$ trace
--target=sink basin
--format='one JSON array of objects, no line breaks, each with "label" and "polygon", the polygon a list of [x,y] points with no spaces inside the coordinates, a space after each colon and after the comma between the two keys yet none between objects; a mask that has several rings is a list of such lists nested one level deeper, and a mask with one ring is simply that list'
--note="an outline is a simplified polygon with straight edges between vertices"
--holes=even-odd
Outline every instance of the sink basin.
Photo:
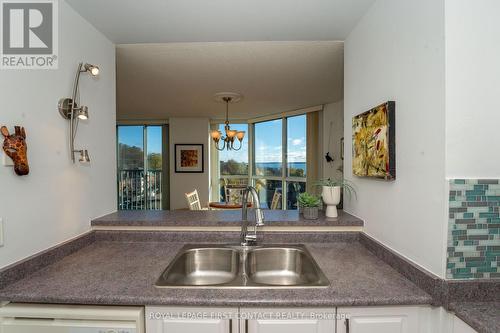
[{"label": "sink basin", "polygon": [[306,252],[299,248],[277,248],[262,248],[253,250],[248,253],[246,263],[246,272],[249,278],[255,283],[260,284],[282,286],[312,285],[320,283],[324,279],[312,257]]},{"label": "sink basin", "polygon": [[157,286],[171,285],[174,286],[205,286],[225,284],[235,279],[237,275],[239,267],[239,254],[237,250],[229,248],[196,248],[183,251],[172,264],[168,266],[161,276],[157,283]]},{"label": "sink basin", "polygon": [[292,245],[288,246],[274,245],[257,246],[251,247],[210,245],[186,245],[176,256],[154,285],[159,288],[198,288],[202,287],[219,288],[311,288],[327,287],[329,282],[304,245]]}]

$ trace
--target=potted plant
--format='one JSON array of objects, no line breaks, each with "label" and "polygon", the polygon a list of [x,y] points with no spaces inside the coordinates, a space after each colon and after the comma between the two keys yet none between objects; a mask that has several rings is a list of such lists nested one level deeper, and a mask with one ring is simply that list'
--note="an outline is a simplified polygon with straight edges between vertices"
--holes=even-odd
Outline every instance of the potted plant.
[{"label": "potted plant", "polygon": [[344,188],[344,192],[348,193],[349,195],[353,194],[356,195],[355,189],[353,187],[349,182],[343,179],[339,180],[328,178],[320,180],[317,184],[322,187],[322,198],[327,207],[325,213],[326,217],[331,217],[333,218],[338,217],[337,206],[340,202],[341,198],[341,189]]},{"label": "potted plant", "polygon": [[321,201],[319,197],[312,195],[308,193],[302,193],[298,195],[298,203],[301,208],[302,208],[302,212],[305,219],[318,219],[318,214],[319,206],[321,205]]}]

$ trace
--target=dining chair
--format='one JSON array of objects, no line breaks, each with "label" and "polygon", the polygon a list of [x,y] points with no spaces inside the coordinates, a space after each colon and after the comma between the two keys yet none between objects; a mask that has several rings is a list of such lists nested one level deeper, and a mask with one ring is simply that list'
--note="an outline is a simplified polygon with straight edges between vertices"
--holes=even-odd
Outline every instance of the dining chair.
[{"label": "dining chair", "polygon": [[231,185],[242,186],[247,186],[248,184],[248,179],[246,178],[224,178],[223,181],[225,186]]},{"label": "dining chair", "polygon": [[225,193],[226,203],[231,204],[241,204],[242,202],[243,194],[245,190],[248,187],[245,185],[226,185],[224,189],[225,189]]},{"label": "dining chair", "polygon": [[273,196],[270,209],[273,210],[275,210],[279,208],[281,196],[281,193],[276,189],[273,195]]},{"label": "dining chair", "polygon": [[198,193],[199,192],[195,189],[194,191],[189,193],[185,193],[185,196],[188,204],[189,210],[207,210],[207,208],[202,208]]}]

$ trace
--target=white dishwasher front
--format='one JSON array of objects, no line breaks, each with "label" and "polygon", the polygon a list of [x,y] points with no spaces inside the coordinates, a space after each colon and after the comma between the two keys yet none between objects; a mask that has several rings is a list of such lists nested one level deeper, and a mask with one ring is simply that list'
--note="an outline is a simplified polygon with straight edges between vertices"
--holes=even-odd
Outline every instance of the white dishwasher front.
[{"label": "white dishwasher front", "polygon": [[0,333],[144,333],[144,308],[140,307],[93,306],[55,305],[21,304],[8,304],[0,309]]}]

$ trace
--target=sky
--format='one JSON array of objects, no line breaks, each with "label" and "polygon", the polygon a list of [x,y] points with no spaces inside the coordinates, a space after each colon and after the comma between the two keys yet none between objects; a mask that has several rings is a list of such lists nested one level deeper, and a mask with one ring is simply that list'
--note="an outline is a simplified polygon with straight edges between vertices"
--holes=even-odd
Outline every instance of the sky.
[{"label": "sky", "polygon": [[[126,144],[130,146],[134,146],[143,149],[144,142],[143,137],[143,126],[118,126],[118,139],[119,143]],[[162,126],[147,126],[147,133],[148,153],[162,153]]]},{"label": "sky", "polygon": [[287,141],[288,149],[287,158],[288,162],[306,162],[306,115],[302,115],[300,116],[287,118],[288,122],[287,124],[288,132],[288,136]]},{"label": "sky", "polygon": [[[255,157],[256,163],[271,162],[281,162],[282,156],[282,120],[278,119],[272,121],[264,122],[255,124]],[[299,116],[287,118],[287,149],[288,147],[287,158],[288,162],[306,162],[306,115]]]},{"label": "sky", "polygon": [[[271,162],[281,162],[282,146],[282,118],[277,120],[269,121],[255,124],[255,143],[256,163]],[[288,162],[306,162],[306,115],[299,116],[287,118],[288,138],[287,136],[288,156]],[[230,124],[232,130],[245,131],[246,135],[243,141],[243,147],[238,151],[229,151],[225,150],[219,152],[219,159],[222,161],[233,159],[239,162],[248,162],[248,124]],[[118,142],[143,149],[143,126],[119,126],[118,131]],[[147,126],[147,133],[148,153],[161,153],[162,149],[162,126]],[[225,136],[223,123],[219,127],[224,136]],[[238,147],[240,143],[235,143]]]}]

